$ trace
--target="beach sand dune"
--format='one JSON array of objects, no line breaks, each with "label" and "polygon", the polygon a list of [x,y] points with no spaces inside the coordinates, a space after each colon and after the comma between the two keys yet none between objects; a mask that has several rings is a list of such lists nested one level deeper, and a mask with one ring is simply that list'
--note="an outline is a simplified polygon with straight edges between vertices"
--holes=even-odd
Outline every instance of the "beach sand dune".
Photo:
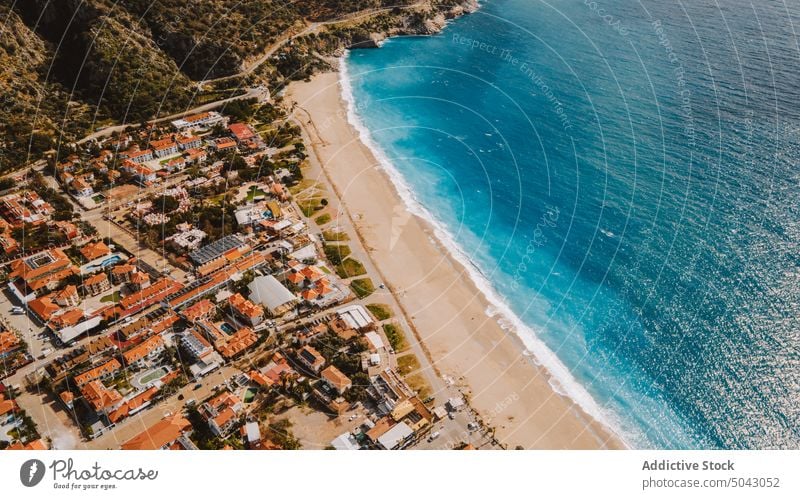
[{"label": "beach sand dune", "polygon": [[291,83],[286,97],[297,104],[293,114],[310,138],[312,153],[321,164],[346,208],[383,279],[396,296],[439,375],[463,387],[471,405],[488,425],[496,430],[495,437],[509,448],[579,449],[618,448],[623,444],[608,429],[591,418],[571,400],[556,393],[550,385],[548,373],[525,356],[522,342],[486,314],[489,303],[471,280],[465,270],[438,242],[430,225],[407,211],[396,189],[370,150],[359,140],[358,133],[347,121],[346,104],[341,97],[337,73],[325,73],[314,77],[311,81]]}]

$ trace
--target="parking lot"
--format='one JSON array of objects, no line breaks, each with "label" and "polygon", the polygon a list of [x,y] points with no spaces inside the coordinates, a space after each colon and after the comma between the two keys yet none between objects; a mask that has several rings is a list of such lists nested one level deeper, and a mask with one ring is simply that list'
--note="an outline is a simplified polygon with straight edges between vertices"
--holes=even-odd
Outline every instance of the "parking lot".
[{"label": "parking lot", "polygon": [[35,320],[24,313],[15,313],[11,311],[16,307],[20,307],[21,305],[4,286],[0,295],[0,320],[6,328],[18,332],[21,337],[28,345],[28,350],[34,358],[38,358],[46,349],[55,350],[48,336],[42,333],[46,329]]}]

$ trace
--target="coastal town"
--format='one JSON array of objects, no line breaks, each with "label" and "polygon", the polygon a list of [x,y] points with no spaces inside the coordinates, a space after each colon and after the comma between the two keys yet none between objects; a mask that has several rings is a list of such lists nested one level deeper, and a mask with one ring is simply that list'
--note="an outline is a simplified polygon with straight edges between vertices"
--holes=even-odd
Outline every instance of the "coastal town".
[{"label": "coastal town", "polygon": [[[448,22],[478,9],[474,0],[310,2],[272,11],[265,2],[205,2],[197,23],[170,22],[176,12],[165,2],[120,7],[93,0],[86,2],[17,2],[7,13],[17,35],[3,44],[13,82],[36,82],[7,115],[0,157],[0,449],[397,449],[624,448],[593,406],[581,404],[552,373],[562,371],[554,355],[541,356],[520,338],[471,265],[454,252],[430,218],[420,214],[352,118],[358,105],[350,94],[345,57],[353,49],[380,47],[389,36],[439,34]],[[71,54],[83,54],[95,67],[72,93],[38,74],[52,58],[59,70],[72,67]],[[198,51],[181,42],[212,30],[235,47],[235,54],[210,39]],[[162,43],[166,20],[170,30],[187,31]],[[83,21],[79,25],[63,24],[72,11]],[[258,19],[252,31],[233,19]],[[259,13],[281,14],[278,24]],[[135,48],[121,45],[123,39],[136,40]],[[32,130],[34,116],[46,120]]]},{"label": "coastal town", "polygon": [[306,449],[501,448],[493,433],[470,407],[468,397],[454,382],[435,371],[396,298],[384,283],[334,191],[310,159],[300,127],[288,116],[286,107],[266,94],[219,110],[188,114],[168,122],[133,126],[107,136],[71,145],[32,167],[6,177],[0,199],[1,294],[0,309],[0,449]]}]

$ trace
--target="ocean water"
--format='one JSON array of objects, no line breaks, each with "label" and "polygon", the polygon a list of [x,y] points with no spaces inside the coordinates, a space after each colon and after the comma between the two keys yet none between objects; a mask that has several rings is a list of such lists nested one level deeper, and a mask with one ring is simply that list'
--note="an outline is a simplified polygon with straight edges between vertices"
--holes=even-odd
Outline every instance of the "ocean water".
[{"label": "ocean water", "polygon": [[581,0],[487,0],[479,12],[453,21],[439,36],[394,38],[378,50],[353,50],[344,61],[343,83],[353,118],[383,158],[414,209],[430,218],[496,304],[489,312],[519,333],[536,359],[556,374],[555,387],[616,429],[631,446],[648,448],[800,448],[800,168],[800,47],[794,30],[800,19],[800,4],[794,2]]}]

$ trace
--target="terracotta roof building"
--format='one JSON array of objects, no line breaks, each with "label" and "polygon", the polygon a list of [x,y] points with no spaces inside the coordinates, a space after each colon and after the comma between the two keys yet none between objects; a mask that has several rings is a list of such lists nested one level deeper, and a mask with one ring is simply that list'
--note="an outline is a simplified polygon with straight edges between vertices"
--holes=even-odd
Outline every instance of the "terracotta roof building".
[{"label": "terracotta roof building", "polygon": [[34,255],[16,260],[10,264],[9,279],[19,279],[21,284],[17,286],[26,295],[28,291],[37,293],[47,289],[55,289],[62,280],[79,272],[66,255],[61,249],[56,248],[38,253]]},{"label": "terracotta roof building", "polygon": [[259,340],[257,335],[251,328],[246,327],[238,330],[226,339],[215,344],[215,347],[224,358],[229,359],[239,354],[255,344]]},{"label": "terracotta roof building", "polygon": [[136,272],[136,267],[130,264],[122,264],[114,267],[111,271],[111,277],[114,282],[118,284],[125,283],[129,281],[131,276]]},{"label": "terracotta roof building", "polygon": [[159,140],[151,141],[149,144],[157,158],[161,158],[178,153],[178,144],[173,141],[172,137],[168,137]]},{"label": "terracotta roof building", "polygon": [[61,307],[54,302],[51,295],[47,295],[28,302],[28,309],[43,322],[48,322],[52,315],[61,310]]},{"label": "terracotta roof building", "polygon": [[243,405],[240,399],[231,393],[226,391],[208,401],[201,406],[199,410],[201,415],[207,422],[212,431],[219,436],[226,436],[237,424],[237,417],[243,410]]},{"label": "terracotta roof building", "polygon": [[255,133],[251,127],[246,124],[242,123],[234,123],[228,127],[231,133],[238,142],[242,142],[255,138]]},{"label": "terracotta roof building", "polygon": [[19,409],[16,403],[13,399],[6,399],[4,394],[0,392],[0,417],[4,417],[3,418],[9,414],[14,413]]},{"label": "terracotta roof building", "polygon": [[108,414],[108,418],[112,423],[116,423],[124,418],[134,414],[140,411],[150,405],[151,400],[155,397],[159,390],[157,387],[153,386],[125,401],[115,409]]},{"label": "terracotta roof building", "polygon": [[341,395],[352,386],[351,380],[337,368],[332,365],[322,370],[320,374],[322,379]]},{"label": "terracotta roof building", "polygon": [[183,285],[169,278],[165,277],[160,279],[148,287],[133,293],[120,300],[119,306],[126,316],[153,304],[164,298],[170,294],[174,293],[181,289]]},{"label": "terracotta roof building", "polygon": [[5,254],[9,254],[13,253],[19,249],[19,245],[17,241],[12,237],[10,233],[0,233],[0,246]]},{"label": "terracotta roof building", "polygon": [[187,136],[180,136],[175,140],[179,146],[181,150],[196,148],[200,147],[202,145],[202,141],[199,136],[193,135]]},{"label": "terracotta roof building", "polygon": [[60,399],[68,409],[73,409],[73,402],[75,397],[73,393],[69,390],[65,390],[58,395]]},{"label": "terracotta roof building", "polygon": [[8,446],[5,450],[24,450],[28,451],[33,450],[47,450],[47,446],[42,439],[37,439],[24,444],[20,442],[16,442]]},{"label": "terracotta roof building", "polygon": [[221,138],[213,140],[213,147],[218,151],[222,151],[231,149],[236,148],[237,142],[230,138],[225,137]]},{"label": "terracotta roof building", "polygon": [[62,313],[51,317],[50,322],[51,326],[57,330],[78,324],[84,317],[84,311],[78,308],[70,308]]},{"label": "terracotta roof building", "polygon": [[77,306],[80,302],[80,297],[78,294],[77,287],[73,285],[69,285],[53,294],[53,297],[56,303],[59,305],[67,307],[68,306],[72,307]]},{"label": "terracotta roof building", "polygon": [[164,352],[165,346],[164,341],[160,335],[154,335],[149,338],[138,345],[128,350],[122,354],[126,366],[131,367],[142,367],[146,362],[154,359]]},{"label": "terracotta roof building", "polygon": [[106,274],[104,273],[99,273],[88,277],[90,278],[85,279],[83,285],[85,290],[93,296],[95,296],[110,289],[111,285]]},{"label": "terracotta roof building", "polygon": [[139,291],[149,286],[150,284],[150,278],[148,274],[143,272],[135,272],[130,275],[129,283],[132,290]]},{"label": "terracotta roof building", "polygon": [[106,413],[117,408],[122,400],[121,394],[115,389],[106,388],[99,380],[95,380],[88,383],[81,388],[81,392],[84,398],[91,407],[98,413]]},{"label": "terracotta roof building", "polygon": [[1,359],[12,353],[20,348],[21,344],[19,339],[16,334],[10,331],[2,331],[0,334],[0,359]]},{"label": "terracotta roof building", "polygon": [[161,420],[121,445],[122,450],[148,450],[171,449],[183,449],[190,450],[196,448],[188,438],[192,431],[192,424],[179,413]]},{"label": "terracotta roof building", "polygon": [[188,321],[193,323],[199,320],[208,319],[212,317],[216,309],[214,303],[207,299],[203,299],[183,310],[182,313],[183,317]]},{"label": "terracotta roof building", "polygon": [[102,241],[95,242],[91,242],[87,244],[80,249],[81,254],[89,261],[96,259],[111,253],[111,249]]},{"label": "terracotta roof building", "polygon": [[245,298],[241,294],[237,293],[229,297],[229,303],[235,316],[251,326],[256,326],[264,320],[264,310],[261,306],[256,304]]},{"label": "terracotta roof building", "polygon": [[104,379],[114,375],[123,366],[115,359],[110,359],[110,360],[100,365],[75,376],[74,380],[77,386],[82,386],[92,381],[99,379]]}]

